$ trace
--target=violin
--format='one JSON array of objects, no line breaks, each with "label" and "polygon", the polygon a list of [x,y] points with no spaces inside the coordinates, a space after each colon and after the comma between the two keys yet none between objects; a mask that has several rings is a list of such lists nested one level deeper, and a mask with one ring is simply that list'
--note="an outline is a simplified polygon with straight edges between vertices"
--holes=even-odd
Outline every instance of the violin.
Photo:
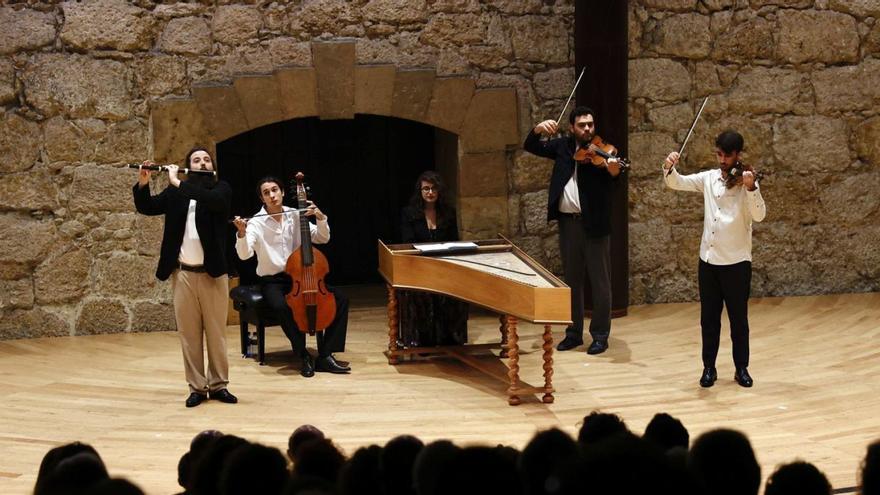
[{"label": "violin", "polygon": [[574,155],[574,160],[578,163],[584,164],[590,163],[598,167],[604,167],[608,159],[614,158],[618,160],[622,171],[630,168],[630,161],[626,158],[617,157],[617,149],[611,144],[604,141],[600,136],[595,135],[588,146],[579,148]]},{"label": "violin", "polygon": [[755,171],[755,169],[751,166],[738,161],[734,165],[727,173],[725,181],[726,188],[729,189],[743,183],[743,172],[752,172],[755,176],[756,183],[764,178],[764,173]]},{"label": "violin", "polygon": [[295,175],[301,239],[301,246],[289,256],[284,270],[292,279],[291,291],[286,295],[285,299],[293,314],[294,319],[300,331],[312,335],[327,328],[334,321],[336,310],[336,300],[325,284],[325,278],[329,271],[329,264],[324,254],[312,246],[311,234],[309,221],[305,213],[308,209],[306,189],[303,183],[304,174],[300,171]]}]

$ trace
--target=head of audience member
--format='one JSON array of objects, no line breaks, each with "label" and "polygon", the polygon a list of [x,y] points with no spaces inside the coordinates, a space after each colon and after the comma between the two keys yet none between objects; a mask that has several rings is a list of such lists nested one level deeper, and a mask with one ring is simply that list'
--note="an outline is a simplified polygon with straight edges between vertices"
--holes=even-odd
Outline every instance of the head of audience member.
[{"label": "head of audience member", "polygon": [[80,453],[90,453],[100,460],[101,459],[97,451],[91,445],[79,442],[73,442],[50,449],[44,456],[40,464],[35,485],[34,492],[36,493],[40,490],[40,485],[44,482],[48,474],[55,470],[59,463]]},{"label": "head of audience member", "polygon": [[228,457],[239,447],[249,443],[245,439],[232,435],[222,435],[211,440],[204,448],[200,456],[192,459],[192,464],[189,491],[202,495],[220,495],[220,473]]},{"label": "head of audience member", "polygon": [[46,475],[35,490],[35,495],[74,495],[83,494],[100,482],[109,478],[106,468],[100,457],[93,453],[84,451],[63,459],[50,471]]},{"label": "head of audience member", "polygon": [[801,461],[796,461],[781,466],[769,477],[765,486],[764,495],[831,495],[832,488],[828,480],[823,473],[816,468],[813,464]]},{"label": "head of audience member", "polygon": [[880,495],[880,441],[877,441],[868,446],[866,454],[861,466],[861,495]]},{"label": "head of audience member", "polygon": [[240,446],[231,452],[224,462],[220,477],[220,495],[233,495],[253,493],[264,495],[280,495],[285,487],[289,476],[287,469],[287,461],[283,455],[278,449],[258,444],[248,443]]},{"label": "head of audience member", "polygon": [[186,452],[181,457],[178,462],[177,470],[178,474],[178,485],[184,489],[184,493],[188,491],[190,486],[190,481],[192,466],[191,460],[192,456],[191,452]]},{"label": "head of audience member", "polygon": [[579,455],[579,449],[577,443],[570,435],[556,428],[552,428],[537,433],[524,448],[518,459],[518,467],[523,483],[524,492],[528,495],[533,495],[555,493],[560,485],[559,470],[562,466],[575,461]]},{"label": "head of audience member", "polygon": [[284,495],[336,495],[335,485],[323,479],[314,477],[304,476],[292,476],[289,480],[284,491]]},{"label": "head of audience member", "polygon": [[382,449],[379,445],[371,445],[357,450],[343,466],[339,473],[338,486],[339,495],[383,495],[382,482],[379,468]]},{"label": "head of audience member", "polygon": [[291,434],[288,440],[288,444],[287,455],[290,461],[295,464],[296,460],[296,452],[298,448],[308,441],[315,439],[322,439],[326,437],[321,430],[314,426],[309,424],[304,424],[295,429]]},{"label": "head of audience member", "polygon": [[695,480],[705,492],[717,495],[757,495],[760,485],[761,477],[760,468],[749,440],[742,432],[726,429],[718,429],[705,433],[697,438],[689,451],[688,468]]},{"label": "head of audience member", "polygon": [[109,478],[99,482],[88,490],[88,495],[145,495],[143,491],[136,485],[127,479],[119,478]]},{"label": "head of audience member", "polygon": [[503,447],[472,446],[461,449],[442,467],[436,494],[441,495],[483,495],[489,493],[503,493],[507,495],[517,495],[523,492],[516,467],[515,454],[508,449]]},{"label": "head of audience member", "polygon": [[614,435],[629,433],[629,430],[624,422],[618,415],[594,411],[583,418],[582,424],[578,434],[578,443],[584,446],[594,443]]},{"label": "head of audience member", "polygon": [[380,458],[380,469],[383,478],[386,495],[407,495],[415,493],[413,483],[413,467],[416,457],[424,446],[423,442],[414,436],[408,435],[400,435],[390,440],[383,448]]},{"label": "head of audience member", "polygon": [[196,434],[192,439],[190,443],[190,451],[198,455],[202,452],[215,440],[225,435],[221,431],[209,429],[210,430],[204,430]]},{"label": "head of audience member", "polygon": [[341,469],[346,460],[344,455],[338,447],[334,445],[330,439],[324,438],[315,438],[304,443],[296,449],[296,462],[293,467],[293,474],[300,477],[305,476],[321,478],[331,483],[336,483]]},{"label": "head of audience member", "polygon": [[182,455],[178,463],[178,484],[187,492],[192,490],[191,484],[193,467],[213,441],[224,434],[216,430],[204,430],[193,437],[190,443],[190,450]]},{"label": "head of audience member", "polygon": [[434,207],[439,213],[445,211],[447,207],[446,189],[445,184],[440,174],[434,171],[429,170],[422,173],[416,180],[413,193],[410,200],[410,205],[423,212],[427,207]]},{"label": "head of audience member", "polygon": [[636,494],[669,495],[690,495],[694,492],[683,468],[676,470],[657,446],[630,432],[626,431],[612,434],[593,442],[582,445],[583,459],[580,463],[569,465],[567,471],[562,475],[561,493],[592,493],[622,495]]},{"label": "head of audience member", "polygon": [[652,419],[647,426],[644,433],[643,438],[656,444],[664,451],[679,447],[687,449],[689,445],[689,434],[682,422],[666,413],[657,413]]},{"label": "head of audience member", "polygon": [[450,441],[446,440],[438,440],[424,446],[414,460],[413,471],[413,484],[417,495],[436,495],[439,481],[448,464],[452,461],[461,449]]}]

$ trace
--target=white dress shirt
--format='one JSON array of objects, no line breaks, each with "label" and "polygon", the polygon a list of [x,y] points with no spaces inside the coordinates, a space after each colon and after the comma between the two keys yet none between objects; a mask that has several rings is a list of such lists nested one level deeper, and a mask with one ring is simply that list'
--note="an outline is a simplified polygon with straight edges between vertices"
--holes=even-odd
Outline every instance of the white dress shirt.
[{"label": "white dress shirt", "polygon": [[[559,200],[558,208],[561,213],[581,213],[581,209],[577,179],[578,164],[576,163],[571,177],[564,187]],[[575,150],[580,148],[578,145]]]},{"label": "white dress shirt", "polygon": [[[272,275],[285,271],[287,259],[301,244],[300,222],[298,214],[294,213],[280,215],[280,221],[274,216],[262,216],[250,219],[247,224],[245,236],[240,238],[236,233],[236,251],[241,260],[250,259],[256,252],[258,260],[256,274],[260,276]],[[323,244],[330,240],[329,225],[325,214],[324,220],[318,220],[316,225],[309,222],[310,233],[312,242],[318,244]],[[266,209],[262,208],[257,215],[267,214]],[[289,211],[293,209],[284,206],[283,211]]]},{"label": "white dress shirt", "polygon": [[729,265],[745,261],[751,261],[752,234],[752,221],[759,222],[765,218],[766,207],[757,182],[755,191],[749,191],[743,186],[736,186],[727,190],[720,168],[683,176],[674,169],[665,178],[666,185],[675,190],[702,192],[704,197],[704,226],[700,249],[700,257],[704,262],[716,265]]},{"label": "white dress shirt", "polygon": [[193,266],[200,266],[204,264],[204,252],[195,223],[196,209],[196,200],[190,199],[189,203],[183,239],[180,250],[178,261],[183,264]]},{"label": "white dress shirt", "polygon": [[562,194],[559,200],[559,211],[563,213],[581,213],[581,210],[579,196],[579,191],[577,183],[577,166],[575,166],[572,176],[563,189]]}]

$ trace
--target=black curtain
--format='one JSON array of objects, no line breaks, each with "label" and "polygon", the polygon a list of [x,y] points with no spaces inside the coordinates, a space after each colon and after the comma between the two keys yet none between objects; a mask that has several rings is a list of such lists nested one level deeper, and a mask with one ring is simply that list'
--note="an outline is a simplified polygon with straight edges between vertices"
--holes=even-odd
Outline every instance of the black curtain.
[{"label": "black curtain", "polygon": [[[316,246],[328,259],[331,269],[326,281],[334,286],[378,282],[377,238],[389,242],[398,242],[400,210],[408,202],[416,179],[422,171],[434,169],[434,129],[430,126],[406,120],[368,115],[357,115],[353,120],[321,120],[317,118],[296,119],[265,126],[228,139],[217,145],[218,175],[233,187],[233,215],[248,216],[255,214],[262,207],[256,188],[257,181],[265,175],[274,175],[288,185],[284,204],[296,207],[295,173],[303,171],[310,198],[330,218],[331,242]],[[233,261],[243,284],[253,283],[256,260],[240,261],[231,245]],[[234,228],[230,226],[232,244]]]},{"label": "black curtain", "polygon": [[[586,72],[576,94],[577,105],[587,105],[596,112],[597,132],[603,139],[617,147],[619,156],[628,156],[628,4],[627,0],[595,1],[580,0],[575,3],[575,62],[577,75],[586,66]],[[626,314],[629,301],[628,266],[628,180],[625,172],[617,182],[613,197],[611,248],[612,276],[612,316],[622,316]],[[591,295],[588,289],[585,293],[586,306],[590,307]]]}]

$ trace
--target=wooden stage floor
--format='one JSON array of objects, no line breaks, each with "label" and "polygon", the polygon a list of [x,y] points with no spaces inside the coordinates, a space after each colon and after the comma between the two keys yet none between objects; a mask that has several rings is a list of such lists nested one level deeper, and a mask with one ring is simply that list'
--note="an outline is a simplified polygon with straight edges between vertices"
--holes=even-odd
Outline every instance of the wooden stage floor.
[{"label": "wooden stage floor", "polygon": [[[729,338],[723,337],[718,366],[720,379],[712,389],[701,389],[697,382],[701,371],[698,303],[665,304],[631,307],[627,317],[614,320],[610,351],[590,357],[582,350],[554,353],[556,403],[547,405],[530,396],[517,408],[507,405],[504,381],[448,358],[423,359],[389,367],[383,353],[388,341],[383,292],[372,289],[353,295],[348,350],[342,357],[351,361],[355,372],[349,376],[318,374],[312,379],[301,378],[283,334],[277,329],[267,331],[267,366],[238,357],[238,327],[229,327],[231,391],[241,399],[236,406],[211,401],[191,410],[184,407],[186,392],[179,346],[175,333],[129,334],[0,342],[0,494],[30,494],[41,457],[50,447],[77,439],[95,445],[112,475],[127,477],[152,494],[176,493],[176,465],[193,435],[204,429],[217,429],[284,450],[289,433],[300,424],[313,423],[325,431],[350,455],[358,446],[385,442],[397,434],[412,433],[427,441],[445,437],[461,444],[509,444],[521,448],[537,430],[557,426],[575,435],[582,417],[594,409],[620,414],[633,431],[641,433],[653,414],[663,410],[681,419],[694,437],[717,426],[744,430],[753,443],[765,477],[779,464],[799,458],[815,463],[838,489],[855,485],[859,463],[869,442],[880,437],[880,293],[756,299],[751,303],[753,389],[744,389],[734,384]],[[521,379],[531,385],[541,385],[540,328],[520,323]],[[488,342],[498,338],[497,317],[477,312],[470,321],[471,341]],[[507,371],[503,360],[487,355],[483,364],[500,377]]]}]

